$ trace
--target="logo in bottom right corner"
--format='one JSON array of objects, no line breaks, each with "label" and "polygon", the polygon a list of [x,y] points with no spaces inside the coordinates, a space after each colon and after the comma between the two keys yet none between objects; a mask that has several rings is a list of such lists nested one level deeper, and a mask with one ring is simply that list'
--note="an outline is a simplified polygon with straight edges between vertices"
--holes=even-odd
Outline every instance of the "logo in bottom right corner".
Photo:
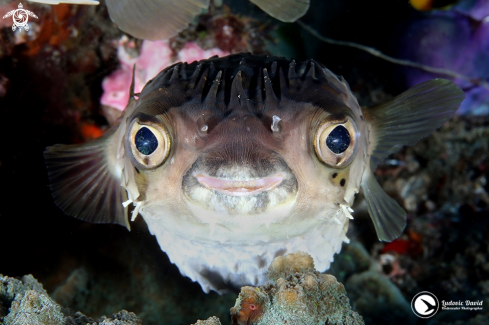
[{"label": "logo in bottom right corner", "polygon": [[411,306],[413,313],[417,316],[421,318],[429,318],[435,315],[438,310],[440,305],[438,300],[436,296],[430,292],[424,291],[419,293],[414,296],[411,302]]}]

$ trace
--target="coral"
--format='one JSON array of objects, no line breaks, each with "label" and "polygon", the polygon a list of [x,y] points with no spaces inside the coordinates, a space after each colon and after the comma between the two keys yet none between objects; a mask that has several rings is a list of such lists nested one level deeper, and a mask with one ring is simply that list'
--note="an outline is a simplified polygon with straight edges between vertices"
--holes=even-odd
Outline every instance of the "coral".
[{"label": "coral", "polygon": [[22,277],[20,280],[7,277],[0,276],[0,299],[2,308],[2,314],[6,314],[7,308],[9,312],[3,319],[3,324],[7,325],[20,324],[30,324],[34,325],[49,324],[62,324],[64,317],[60,310],[60,306],[55,303],[47,294],[40,284],[30,275]]},{"label": "coral", "polygon": [[271,282],[275,282],[281,278],[285,278],[291,274],[300,273],[315,272],[313,258],[310,255],[302,253],[296,253],[294,254],[289,254],[283,257],[278,257],[273,260],[269,268],[269,278]]},{"label": "coral", "polygon": [[[300,251],[283,257],[276,257],[269,268],[270,283],[261,287],[243,287],[235,305],[231,310],[233,324],[240,324],[273,325],[290,323],[297,324],[359,324],[364,324],[361,316],[357,313],[352,311],[343,285],[336,281],[335,277],[315,271],[312,257]],[[62,310],[60,306],[50,298],[42,286],[30,275],[15,279],[0,275],[0,324],[9,325],[19,324],[78,325],[84,324],[97,325],[139,325],[143,322],[133,313],[123,310],[109,317],[103,316],[100,320],[95,320],[79,312],[65,316],[66,310]],[[199,320],[194,325],[221,325],[218,317],[211,317],[206,320]],[[74,279],[69,283],[83,281],[79,279]],[[69,288],[74,284],[66,284]]]},{"label": "coral", "polygon": [[30,275],[24,276],[19,279],[12,278],[0,275],[0,324],[9,325],[25,324],[34,325],[78,325],[90,323],[92,325],[138,325],[142,324],[141,320],[134,314],[123,310],[115,314],[108,318],[104,316],[99,320],[94,320],[78,312],[74,315],[65,316],[61,310],[61,307],[53,300],[48,295],[41,285]]},{"label": "coral", "polygon": [[[398,174],[396,178],[390,177],[380,179],[385,188],[391,189],[391,193],[399,193],[404,206],[409,206],[412,213],[426,212],[434,213],[442,208],[448,210],[458,207],[465,203],[475,207],[484,208],[489,207],[489,195],[487,181],[487,149],[489,145],[489,118],[458,118],[450,121],[431,136],[419,142],[416,146],[403,149],[394,159],[401,161],[410,160],[420,167],[411,170],[405,169]],[[411,232],[407,234],[415,252],[420,249],[415,247],[421,239]],[[392,168],[384,165],[379,167],[379,173]],[[411,229],[417,233],[422,234],[421,229]]]},{"label": "coral", "polygon": [[353,274],[362,272],[368,270],[371,266],[372,260],[369,254],[363,246],[363,245],[358,242],[353,242],[353,241],[349,243],[351,244],[343,245],[341,253],[335,256],[335,261],[331,264],[331,268],[327,272],[337,278],[339,282],[344,283],[348,277]]},{"label": "coral", "polygon": [[217,48],[232,53],[249,52],[255,54],[271,54],[268,44],[277,42],[276,38],[272,37],[272,33],[275,28],[274,24],[265,24],[261,21],[253,18],[247,15],[236,15],[232,13],[230,8],[226,5],[218,6],[212,6],[208,12],[199,16],[196,22],[187,29],[171,40],[171,47],[177,52],[184,47],[187,42],[191,41],[196,42],[201,48]]},{"label": "coral", "polygon": [[101,325],[141,325],[142,321],[134,313],[123,310],[115,314],[110,317],[102,316],[100,320],[96,321],[92,319],[87,317],[81,313],[77,313],[72,317],[66,317],[65,324],[68,325],[84,325],[88,323],[92,325],[94,324]]},{"label": "coral", "polygon": [[[469,8],[454,9],[450,11],[438,11],[430,13],[425,17],[412,22],[407,30],[398,54],[404,58],[430,66],[449,69],[473,79],[470,81],[458,78],[454,80],[466,93],[466,98],[457,113],[461,115],[489,115],[489,88],[473,84],[474,80],[488,80],[489,74],[489,62],[487,58],[489,54],[489,23],[475,23],[474,19],[487,19],[489,12],[487,4],[483,7],[478,4],[473,9]],[[409,86],[440,76],[418,69],[406,70],[407,82]],[[460,15],[460,10],[464,11],[468,16]]]},{"label": "coral", "polygon": [[[414,147],[405,148],[397,154],[391,156],[390,162],[380,166],[377,173],[384,188],[402,202],[404,206],[410,206],[406,230],[400,238],[390,243],[376,243],[377,238],[365,239],[370,230],[361,229],[369,224],[356,222],[354,232],[363,234],[362,240],[375,260],[380,261],[370,273],[352,281],[353,274],[347,264],[342,262],[352,244],[346,245],[339,256],[335,258],[332,269],[338,270],[338,274],[345,273],[346,277],[337,277],[346,286],[353,307],[364,317],[366,323],[382,319],[382,323],[399,323],[400,315],[387,321],[385,315],[393,315],[395,300],[386,300],[393,294],[381,293],[394,285],[400,290],[408,303],[419,291],[429,291],[435,293],[439,299],[453,300],[470,297],[484,298],[484,306],[489,296],[489,247],[487,241],[489,230],[488,210],[489,206],[488,166],[487,149],[489,145],[488,117],[458,117],[448,122],[431,136],[422,140]],[[444,320],[441,312],[433,318],[442,324],[468,321],[467,316],[449,312]],[[488,311],[484,310],[473,322],[488,316]],[[376,302],[383,300],[385,308],[384,315]],[[355,209],[357,220],[362,218],[360,209]],[[349,233],[348,237],[354,242],[356,237]],[[364,285],[359,284],[360,279],[364,281]],[[380,290],[381,284],[386,289]],[[413,313],[406,308],[406,313]],[[398,166],[404,166],[401,171]]]},{"label": "coral", "polygon": [[[177,62],[193,62],[211,57],[215,55],[222,56],[230,54],[217,48],[205,50],[193,42],[188,42],[178,53],[175,58],[168,41],[143,41],[138,55],[136,42],[124,36],[118,41],[117,51],[120,64],[120,68],[104,79],[102,85],[104,92],[100,101],[102,105],[114,108],[122,112],[127,104],[129,97],[129,90],[132,78],[132,72],[134,64],[135,66],[135,92],[139,93],[148,80],[154,77],[161,71],[168,66]],[[110,109],[105,108],[105,115],[110,114]],[[109,117],[108,120],[114,120]]]},{"label": "coral", "polygon": [[351,300],[354,301],[355,308],[362,314],[366,322],[372,324],[379,324],[383,322],[390,324],[414,324],[416,319],[411,310],[410,305],[404,297],[399,289],[386,277],[374,270],[370,270],[362,273],[353,275],[346,281],[345,285],[348,290]]},{"label": "coral", "polygon": [[455,6],[455,10],[465,15],[470,17],[475,20],[483,22],[489,15],[489,7],[486,0],[473,0],[471,1],[461,1]]},{"label": "coral", "polygon": [[348,297],[342,284],[336,281],[334,276],[326,274],[321,274],[315,270],[312,258],[308,254],[297,252],[281,257],[276,257],[269,268],[270,283],[260,287],[243,287],[234,307],[231,308],[232,324],[237,325],[254,324],[258,325],[299,324],[364,324],[362,317],[357,313],[351,310]]},{"label": "coral", "polygon": [[191,325],[221,325],[221,324],[218,318],[214,316],[212,317],[211,317],[206,320],[199,320],[194,324]]},{"label": "coral", "polygon": [[[379,256],[380,263],[371,257],[361,243],[354,241],[355,237],[352,233],[351,237],[352,241],[349,245],[344,245],[340,254],[336,257],[331,269],[327,271],[339,277],[345,284],[353,309],[362,315],[366,324],[413,324],[415,320],[408,302],[399,288],[393,283],[391,278],[405,272],[400,266],[399,257],[388,254],[383,254]],[[386,274],[383,274],[384,268],[391,268]],[[388,267],[383,264],[389,264]]]},{"label": "coral", "polygon": [[[16,101],[17,92],[29,89],[29,96],[21,97],[35,104],[26,104],[26,107],[36,107],[35,103],[46,103],[45,118],[52,123],[53,128],[69,128],[71,141],[80,142],[86,140],[79,124],[87,123],[92,124],[98,120],[104,120],[98,114],[98,98],[100,97],[102,76],[116,68],[115,51],[112,45],[113,41],[120,38],[121,33],[108,18],[105,6],[85,6],[59,5],[53,6],[22,1],[25,9],[35,13],[39,19],[29,19],[29,31],[21,30],[12,31],[12,18],[2,20],[2,24],[8,24],[0,32],[0,64],[1,68],[0,87],[0,100],[7,102]],[[0,13],[7,9],[4,5],[0,5]],[[11,106],[5,102],[2,107]],[[16,8],[18,3],[11,2]]]}]

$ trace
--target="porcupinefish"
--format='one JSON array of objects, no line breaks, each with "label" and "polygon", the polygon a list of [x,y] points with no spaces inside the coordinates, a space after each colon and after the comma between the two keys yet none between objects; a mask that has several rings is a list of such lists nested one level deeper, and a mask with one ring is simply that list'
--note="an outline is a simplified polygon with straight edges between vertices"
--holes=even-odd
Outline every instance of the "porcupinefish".
[{"label": "porcupinefish", "polygon": [[97,223],[116,223],[129,228],[128,204],[133,204],[132,219],[141,214],[162,249],[184,274],[200,284],[204,291],[225,291],[227,286],[260,285],[267,281],[267,269],[274,257],[301,250],[311,255],[318,270],[325,271],[348,239],[346,235],[355,195],[362,188],[379,240],[390,241],[401,235],[406,223],[406,214],[396,201],[385,193],[373,174],[379,162],[405,145],[412,145],[451,118],[464,98],[463,91],[449,80],[435,79],[419,84],[384,104],[368,108],[361,108],[345,80],[312,59],[301,63],[282,58],[237,54],[190,63],[181,63],[168,67],[147,83],[141,93],[131,99],[119,124],[94,141],[79,145],[57,145],[47,148],[44,154],[55,201],[64,212],[79,219]]}]

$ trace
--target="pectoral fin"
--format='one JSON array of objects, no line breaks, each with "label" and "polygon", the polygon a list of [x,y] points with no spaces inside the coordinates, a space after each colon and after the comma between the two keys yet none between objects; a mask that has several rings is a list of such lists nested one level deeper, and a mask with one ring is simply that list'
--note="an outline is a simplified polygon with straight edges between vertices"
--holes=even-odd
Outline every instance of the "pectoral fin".
[{"label": "pectoral fin", "polygon": [[389,242],[395,239],[401,235],[406,225],[406,213],[393,198],[387,195],[377,181],[371,170],[367,169],[364,173],[361,184],[367,205],[368,211],[375,227],[379,240]]},{"label": "pectoral fin", "polygon": [[405,145],[413,145],[421,139],[442,125],[449,119],[453,117],[455,112],[459,107],[465,96],[463,91],[451,81],[443,79],[433,79],[414,86],[390,101],[375,107],[363,109],[365,116],[372,126],[371,131],[369,152],[371,152],[370,167],[374,171],[379,163],[390,154],[395,152]]},{"label": "pectoral fin", "polygon": [[364,109],[363,113],[370,124],[369,147],[370,159],[369,163],[370,167],[364,172],[361,185],[364,192],[368,210],[374,224],[379,240],[386,241],[391,241],[401,234],[406,224],[406,212],[399,206],[397,202],[386,194],[378,183],[373,173],[379,163],[390,154],[395,152],[405,145],[413,145],[422,138],[429,134],[452,117],[465,97],[464,92],[451,81],[442,79],[434,79],[415,86],[386,103],[375,107]]},{"label": "pectoral fin", "polygon": [[96,223],[115,223],[130,228],[127,216],[127,209],[122,204],[127,198],[126,190],[121,186],[121,180],[120,176],[109,162],[108,154],[108,146],[112,145],[111,140],[118,133],[111,132],[91,142],[79,145],[57,145],[46,148],[44,155],[50,181],[50,185],[54,199],[59,208],[69,215],[85,221]]}]

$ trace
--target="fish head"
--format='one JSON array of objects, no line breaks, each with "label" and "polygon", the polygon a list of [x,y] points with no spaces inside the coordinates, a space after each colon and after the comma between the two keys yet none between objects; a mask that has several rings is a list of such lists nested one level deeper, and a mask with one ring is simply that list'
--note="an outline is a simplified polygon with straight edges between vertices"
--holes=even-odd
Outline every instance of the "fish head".
[{"label": "fish head", "polygon": [[[368,138],[367,129],[357,102],[345,83],[314,61],[305,62],[298,69],[288,60],[263,57],[235,57],[246,63],[232,65],[229,58],[209,60],[202,64],[174,66],[162,72],[143,89],[133,112],[128,116],[124,142],[126,155],[136,172],[132,174],[138,189],[137,201],[141,203],[139,211],[146,219],[166,219],[166,228],[175,235],[205,242],[255,245],[261,242],[275,242],[306,233],[326,220],[333,219],[342,205],[350,206],[358,189],[363,171],[366,167]],[[182,76],[192,75],[199,71],[200,75],[196,80]]]}]

